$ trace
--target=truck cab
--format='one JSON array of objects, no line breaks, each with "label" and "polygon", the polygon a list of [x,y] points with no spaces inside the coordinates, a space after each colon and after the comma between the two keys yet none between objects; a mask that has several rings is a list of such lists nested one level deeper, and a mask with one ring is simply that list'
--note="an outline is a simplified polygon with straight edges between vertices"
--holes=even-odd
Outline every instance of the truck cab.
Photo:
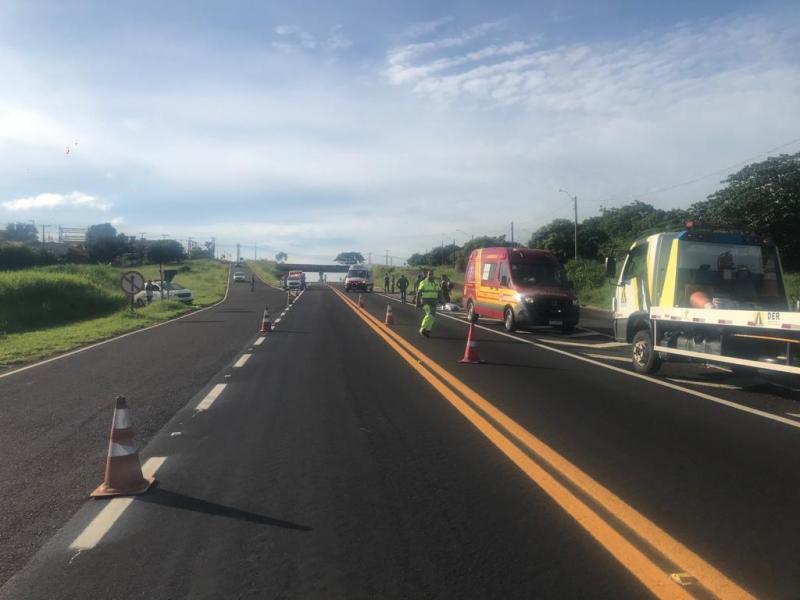
[{"label": "truck cab", "polygon": [[[745,233],[721,231],[698,227],[690,223],[685,231],[659,233],[638,240],[630,246],[618,275],[612,304],[614,336],[619,341],[633,344],[633,366],[637,371],[651,372],[658,368],[662,353],[680,354],[695,359],[709,358],[716,361],[752,366],[750,362],[764,360],[792,360],[785,349],[787,344],[794,344],[794,334],[778,338],[755,331],[745,332],[738,326],[755,327],[776,315],[776,322],[789,311],[789,302],[784,287],[780,257],[774,245],[761,237]],[[614,259],[607,259],[607,275],[617,275]],[[787,321],[777,326],[790,331],[793,325]]]}]

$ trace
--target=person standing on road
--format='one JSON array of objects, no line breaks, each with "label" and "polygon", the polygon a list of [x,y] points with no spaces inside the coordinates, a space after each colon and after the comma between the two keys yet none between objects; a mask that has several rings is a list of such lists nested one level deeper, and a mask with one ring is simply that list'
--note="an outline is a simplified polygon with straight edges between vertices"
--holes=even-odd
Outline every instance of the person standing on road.
[{"label": "person standing on road", "polygon": [[425,271],[419,271],[416,280],[414,287],[414,302],[417,307],[421,305],[420,301],[419,288],[420,284],[425,278]]},{"label": "person standing on road", "polygon": [[145,286],[146,303],[151,304],[153,296],[154,287],[152,281],[148,280]]},{"label": "person standing on road", "polygon": [[253,274],[251,274],[251,292],[254,292],[255,284],[255,275]]},{"label": "person standing on road", "polygon": [[389,292],[390,278],[387,272],[384,277],[384,293],[388,293]]},{"label": "person standing on road", "polygon": [[441,291],[443,305],[451,302],[450,292],[452,288],[452,283],[446,275],[442,275],[441,282]]},{"label": "person standing on road", "polygon": [[434,271],[428,271],[427,278],[421,281],[418,288],[418,294],[421,298],[421,302],[424,314],[419,332],[423,336],[427,338],[430,337],[430,332],[434,324],[437,303],[439,302],[441,291],[441,286],[434,278]]},{"label": "person standing on road", "polygon": [[396,281],[395,276],[396,275],[392,274],[391,279],[391,293],[393,294],[395,293]]},{"label": "person standing on road", "polygon": [[406,303],[406,291],[410,283],[408,279],[406,278],[405,274],[401,274],[397,282],[397,286],[399,290],[400,295],[400,299],[402,303]]}]

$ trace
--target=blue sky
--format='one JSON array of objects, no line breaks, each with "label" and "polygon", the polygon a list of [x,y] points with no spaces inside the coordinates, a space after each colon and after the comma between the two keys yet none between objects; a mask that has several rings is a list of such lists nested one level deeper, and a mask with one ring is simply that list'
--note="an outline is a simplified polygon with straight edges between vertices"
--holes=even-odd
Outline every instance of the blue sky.
[{"label": "blue sky", "polygon": [[[516,3],[238,2],[47,3],[10,1],[0,3],[0,222],[27,221],[77,227],[110,220],[127,233],[259,244],[265,255],[284,249],[294,259],[325,260],[348,249],[400,256],[472,233],[501,234],[515,221],[519,238],[555,217],[571,217],[571,205],[559,188],[578,194],[582,216],[638,198],[661,207],[686,206],[716,189],[725,172],[714,174],[800,137],[800,6],[795,2],[520,2]],[[800,141],[781,150],[800,152]],[[698,182],[663,190],[697,178]]]}]

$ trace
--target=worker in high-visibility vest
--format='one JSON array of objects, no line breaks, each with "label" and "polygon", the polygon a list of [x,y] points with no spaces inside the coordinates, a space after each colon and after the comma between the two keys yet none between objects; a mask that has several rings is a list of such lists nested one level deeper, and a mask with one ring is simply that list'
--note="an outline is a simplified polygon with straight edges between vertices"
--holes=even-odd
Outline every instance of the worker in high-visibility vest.
[{"label": "worker in high-visibility vest", "polygon": [[421,303],[424,314],[419,332],[425,337],[430,337],[430,332],[433,326],[436,311],[436,307],[440,297],[441,289],[440,284],[434,278],[434,273],[432,269],[427,273],[427,277],[420,282],[417,291],[418,295],[421,299]]}]

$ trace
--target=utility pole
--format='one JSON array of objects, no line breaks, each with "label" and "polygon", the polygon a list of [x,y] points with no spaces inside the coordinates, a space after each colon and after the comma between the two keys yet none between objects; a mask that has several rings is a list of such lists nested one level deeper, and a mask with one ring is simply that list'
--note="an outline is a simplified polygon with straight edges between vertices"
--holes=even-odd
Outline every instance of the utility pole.
[{"label": "utility pole", "polygon": [[241,257],[240,244],[237,243],[236,248],[236,261],[237,263],[240,262]]},{"label": "utility pole", "polygon": [[576,262],[578,259],[578,237],[577,235],[578,221],[577,196],[573,196],[567,191],[563,189],[559,189],[559,192],[565,193],[568,197],[572,199],[574,204],[574,255]]},{"label": "utility pole", "polygon": [[389,267],[389,251],[387,248],[385,251],[385,266]]},{"label": "utility pole", "polygon": [[139,232],[140,236],[140,240],[143,241],[144,241],[144,234],[145,236],[146,232]]},{"label": "utility pole", "polygon": [[215,241],[215,237],[212,237],[211,239],[212,247],[211,245],[212,251],[212,258],[216,258],[216,252]]},{"label": "utility pole", "polygon": [[513,248],[514,246],[514,223],[512,220],[511,225],[511,242]]},{"label": "utility pole", "polygon": [[161,234],[162,240],[166,240],[169,234]]},{"label": "utility pole", "polygon": [[372,266],[372,252],[368,252],[368,265]]},{"label": "utility pole", "polygon": [[254,242],[254,260],[257,260],[257,244],[258,243]]}]

